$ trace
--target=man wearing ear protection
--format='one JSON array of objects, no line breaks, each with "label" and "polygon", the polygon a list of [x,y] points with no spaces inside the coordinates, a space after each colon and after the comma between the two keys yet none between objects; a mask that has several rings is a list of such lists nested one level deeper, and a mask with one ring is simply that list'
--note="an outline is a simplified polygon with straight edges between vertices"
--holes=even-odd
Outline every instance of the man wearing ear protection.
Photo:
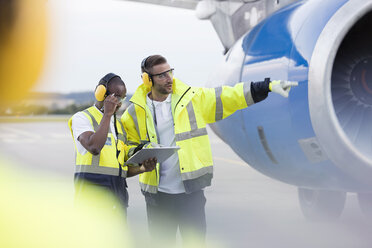
[{"label": "man wearing ear protection", "polygon": [[141,64],[143,84],[139,86],[134,95],[130,100],[133,104],[126,110],[121,119],[125,126],[129,148],[128,153],[129,158],[139,146],[148,142],[157,143],[168,146],[178,146],[182,149],[162,163],[157,165],[155,170],[143,173],[139,177],[140,185],[146,201],[149,230],[154,239],[169,246],[174,245],[178,227],[185,244],[191,244],[195,241],[204,243],[206,230],[205,205],[206,201],[203,190],[207,186],[211,185],[213,173],[213,163],[210,144],[206,128],[206,124],[215,122],[227,117],[237,111],[265,99],[270,91],[278,93],[287,98],[290,86],[296,86],[298,82],[278,81],[272,81],[268,78],[261,82],[251,83],[238,83],[234,87],[224,86],[216,88],[210,88],[190,87],[172,76],[174,69],[170,67],[165,58],[159,55],[153,55],[144,59]]},{"label": "man wearing ear protection", "polygon": [[75,176],[75,197],[76,201],[84,197],[84,193],[93,188],[104,188],[115,195],[125,210],[128,205],[128,194],[126,188],[127,186],[125,178],[139,174],[144,172],[153,170],[156,164],[156,159],[150,159],[145,161],[139,166],[133,166],[128,170],[128,166],[124,166],[125,154],[125,131],[120,121],[116,120],[116,112],[120,107],[126,96],[126,88],[124,83],[120,77],[110,72],[102,78],[96,88],[95,95],[97,101],[94,106],[90,107],[83,111],[77,113],[71,117],[68,123],[75,142],[76,157]]}]

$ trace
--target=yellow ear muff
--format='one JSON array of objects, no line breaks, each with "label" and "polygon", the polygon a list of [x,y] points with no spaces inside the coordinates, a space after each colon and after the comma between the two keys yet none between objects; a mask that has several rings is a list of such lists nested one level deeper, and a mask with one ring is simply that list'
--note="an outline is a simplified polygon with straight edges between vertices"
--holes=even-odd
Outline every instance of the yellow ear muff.
[{"label": "yellow ear muff", "polygon": [[151,87],[152,85],[151,80],[148,73],[144,72],[142,73],[142,77],[143,83],[146,85],[144,86]]},{"label": "yellow ear muff", "polygon": [[95,97],[97,101],[103,101],[105,98],[106,92],[106,88],[105,86],[101,84],[102,85],[98,85],[95,91]]}]

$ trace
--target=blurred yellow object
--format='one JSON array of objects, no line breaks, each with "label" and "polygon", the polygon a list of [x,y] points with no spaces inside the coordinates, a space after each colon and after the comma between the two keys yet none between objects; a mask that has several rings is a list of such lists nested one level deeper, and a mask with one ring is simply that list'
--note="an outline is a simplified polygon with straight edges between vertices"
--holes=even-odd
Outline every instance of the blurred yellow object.
[{"label": "blurred yellow object", "polygon": [[5,0],[1,2],[0,8],[2,8],[1,26],[0,63],[0,102],[7,102],[11,100],[22,99],[28,92],[35,83],[39,76],[41,71],[45,54],[47,31],[47,21],[46,6],[47,1],[43,0]]},{"label": "blurred yellow object", "polygon": [[[26,166],[20,167],[7,160],[0,153],[0,247],[13,248],[25,247],[29,248],[56,247],[90,247],[132,247],[126,227],[124,212],[121,208],[113,209],[113,205],[119,205],[113,195],[103,190],[91,189],[85,194],[85,198],[79,201],[78,208],[74,207],[73,198],[73,181],[49,175],[42,176],[39,172],[33,173],[25,171]],[[19,100],[23,98],[36,81],[40,73],[44,56],[46,43],[46,23],[45,0],[0,0],[0,102],[5,108],[10,100]]]},{"label": "blurred yellow object", "polygon": [[65,181],[61,178],[53,177],[42,177],[32,174],[21,173],[17,170],[10,169],[10,167],[17,168],[10,162],[0,158],[0,193],[1,197],[0,214],[0,247],[25,247],[29,248],[52,247],[87,247],[91,248],[100,247],[133,247],[130,242],[126,228],[124,215],[122,211],[113,211],[110,207],[115,199],[105,191],[92,190],[85,200],[79,202],[79,208],[74,207],[72,180]]}]

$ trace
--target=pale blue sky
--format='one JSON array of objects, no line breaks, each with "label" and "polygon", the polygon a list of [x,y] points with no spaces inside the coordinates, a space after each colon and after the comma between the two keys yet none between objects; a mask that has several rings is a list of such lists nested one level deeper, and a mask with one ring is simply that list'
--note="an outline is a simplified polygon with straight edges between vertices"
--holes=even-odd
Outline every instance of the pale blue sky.
[{"label": "pale blue sky", "polygon": [[44,69],[36,90],[65,93],[92,90],[103,75],[110,72],[121,75],[127,85],[128,92],[133,92],[140,83],[140,64],[143,58],[151,54],[162,54],[167,58],[170,65],[175,68],[175,75],[187,83],[194,86],[203,86],[216,68],[223,60],[223,48],[210,22],[197,19],[194,11],[182,9],[116,0],[47,0],[50,18],[49,24],[50,30],[48,52]]}]

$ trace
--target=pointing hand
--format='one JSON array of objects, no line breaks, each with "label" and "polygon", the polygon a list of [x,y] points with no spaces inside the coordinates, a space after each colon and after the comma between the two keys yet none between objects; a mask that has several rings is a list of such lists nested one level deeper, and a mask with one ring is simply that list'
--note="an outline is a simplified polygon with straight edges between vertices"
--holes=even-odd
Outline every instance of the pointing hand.
[{"label": "pointing hand", "polygon": [[291,87],[298,86],[298,82],[294,81],[275,80],[270,82],[269,87],[270,91],[281,95],[284,97],[288,97],[289,92],[291,88]]}]

